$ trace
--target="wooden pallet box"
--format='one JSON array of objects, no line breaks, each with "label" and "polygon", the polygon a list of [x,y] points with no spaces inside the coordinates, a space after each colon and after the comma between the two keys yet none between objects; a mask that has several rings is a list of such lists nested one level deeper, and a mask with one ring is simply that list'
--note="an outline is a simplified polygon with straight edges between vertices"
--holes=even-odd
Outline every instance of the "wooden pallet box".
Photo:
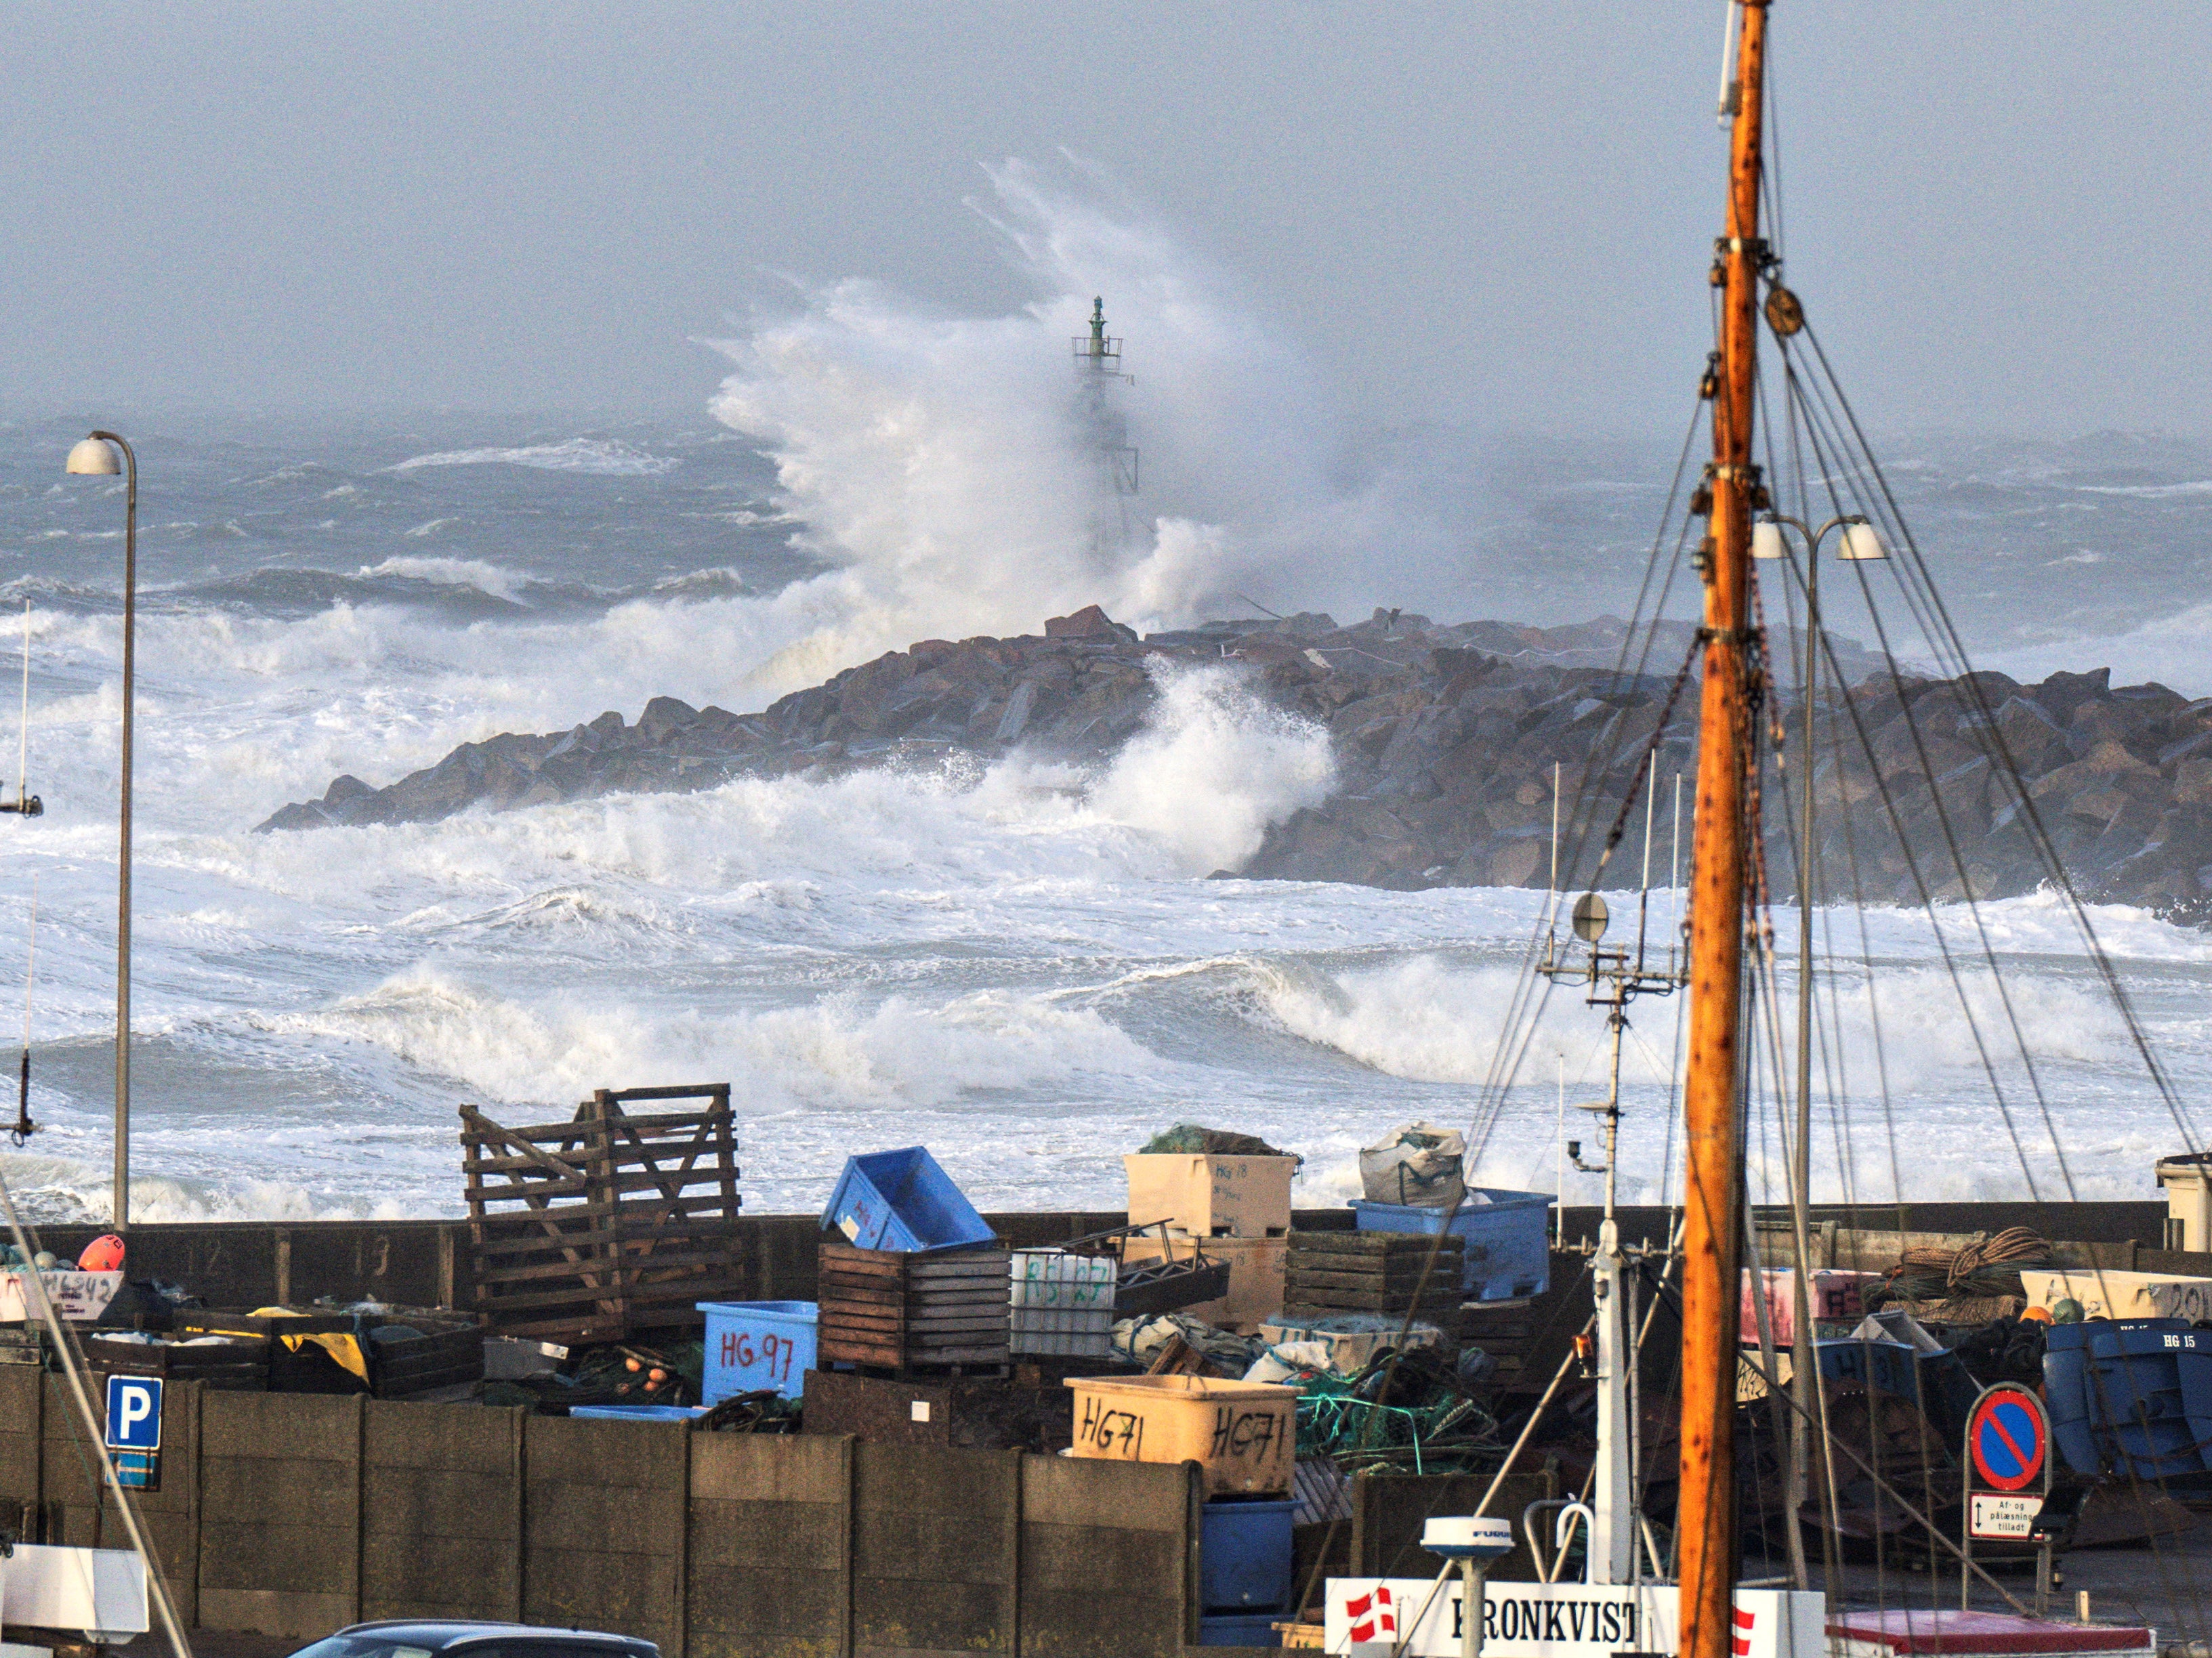
[{"label": "wooden pallet box", "polygon": [[1375,1232],[1292,1232],[1290,1236],[1285,1279],[1285,1303],[1295,1307],[1400,1314],[1417,1308],[1433,1315],[1458,1307],[1464,1247],[1457,1236]]},{"label": "wooden pallet box", "polygon": [[[747,1287],[738,1241],[736,1143],[727,1084],[598,1091],[567,1123],[517,1127],[502,1127],[470,1105],[460,1108],[475,1308],[496,1331],[574,1345],[614,1341],[698,1326],[697,1301],[743,1299]],[[690,1103],[690,1109],[636,1111],[633,1106],[661,1102]]]},{"label": "wooden pallet box", "polygon": [[1009,1252],[1002,1246],[916,1254],[863,1249],[836,1241],[819,1245],[817,1360],[852,1363],[905,1375],[921,1369],[1003,1367],[1009,1363],[1011,1272]]}]

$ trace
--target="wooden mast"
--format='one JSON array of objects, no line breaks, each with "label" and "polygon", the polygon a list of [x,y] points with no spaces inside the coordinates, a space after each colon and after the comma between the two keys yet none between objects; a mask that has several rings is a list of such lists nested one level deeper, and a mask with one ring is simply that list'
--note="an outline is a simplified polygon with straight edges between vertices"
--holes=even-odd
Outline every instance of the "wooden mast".
[{"label": "wooden mast", "polygon": [[1747,847],[1746,772],[1751,738],[1747,695],[1749,550],[1756,475],[1751,463],[1757,319],[1756,286],[1765,250],[1759,232],[1766,0],[1741,0],[1726,233],[1717,252],[1723,291],[1718,384],[1712,412],[1714,452],[1705,574],[1705,635],[1691,922],[1689,1038],[1685,1095],[1686,1138],[1678,1546],[1681,1658],[1730,1658],[1737,1553],[1734,1429],[1739,1328],[1741,1193],[1739,1108]]}]

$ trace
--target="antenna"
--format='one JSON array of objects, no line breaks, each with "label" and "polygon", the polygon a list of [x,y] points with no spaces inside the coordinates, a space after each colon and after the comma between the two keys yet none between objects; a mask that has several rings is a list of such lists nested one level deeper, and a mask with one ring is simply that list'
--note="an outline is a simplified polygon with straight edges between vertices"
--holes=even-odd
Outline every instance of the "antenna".
[{"label": "antenna", "polygon": [[1646,817],[1639,901],[1637,955],[1639,966],[1643,963],[1647,927],[1655,807],[1656,752],[1655,749],[1648,763],[1645,791]]},{"label": "antenna", "polygon": [[27,598],[25,602],[20,726],[19,784],[17,797],[13,804],[0,799],[0,812],[14,812],[27,817],[43,816],[43,801],[27,793],[28,711],[32,621],[32,602]]},{"label": "antenna", "polygon": [[39,1129],[28,1113],[28,1093],[30,1082],[33,990],[34,981],[35,943],[38,903],[38,878],[34,872],[33,879],[29,934],[27,950],[24,1031],[19,1072],[18,1119],[9,1133],[12,1143],[20,1147]]},{"label": "antenna", "polygon": [[[1683,774],[1678,770],[1674,777],[1669,872],[1669,889],[1674,896],[1677,937],[1679,940],[1682,918],[1683,899],[1680,880],[1680,844]],[[1673,960],[1675,944],[1670,941],[1668,959]]]},{"label": "antenna", "polygon": [[1547,908],[1547,929],[1554,914],[1559,886],[1559,836],[1561,763],[1555,761],[1550,845],[1550,875]]},{"label": "antenna", "polygon": [[1565,1156],[1564,1149],[1565,1072],[1565,1054],[1563,1049],[1558,1055],[1557,1100],[1555,1112],[1555,1188],[1559,1196],[1554,1206],[1554,1241],[1560,1245],[1564,1243],[1564,1227]]}]

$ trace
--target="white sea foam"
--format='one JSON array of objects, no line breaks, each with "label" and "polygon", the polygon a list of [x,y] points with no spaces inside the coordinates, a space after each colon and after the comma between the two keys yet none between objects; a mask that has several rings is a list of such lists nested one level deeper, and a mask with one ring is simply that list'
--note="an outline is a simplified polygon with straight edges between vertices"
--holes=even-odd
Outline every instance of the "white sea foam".
[{"label": "white sea foam", "polygon": [[627,477],[651,477],[672,471],[683,463],[677,458],[656,456],[622,440],[576,437],[556,443],[508,447],[489,446],[439,452],[411,457],[384,470],[402,474],[429,468],[502,465],[580,474]]},{"label": "white sea foam", "polygon": [[[1032,630],[1042,616],[1096,602],[1139,626],[1183,625],[1221,607],[1376,603],[1369,555],[1389,552],[1394,602],[1444,604],[1468,593],[1466,556],[1421,517],[1393,508],[1384,491],[1336,489],[1339,438],[1309,374],[1261,309],[1094,178],[1075,187],[1012,162],[990,172],[993,196],[981,206],[1037,296],[1018,313],[984,319],[930,314],[875,284],[848,281],[810,292],[799,315],[763,318],[745,337],[720,343],[737,367],[714,405],[720,418],[765,447],[777,462],[782,508],[805,525],[799,541],[836,569],[786,598],[811,623],[775,666],[778,677],[809,677],[911,637]],[[1110,391],[1143,457],[1143,494],[1117,501],[1091,444],[1066,346],[1085,326],[1096,295],[1142,374]],[[1132,513],[1129,539],[1094,531]]]},{"label": "white sea foam", "polygon": [[1995,667],[2026,682],[2037,682],[2053,671],[2079,671],[2089,667],[2111,667],[2114,686],[2155,681],[2191,696],[2212,694],[2212,604],[2197,604],[2148,622],[2124,633],[2084,639],[2078,638],[1979,653],[1978,666]]},{"label": "white sea foam", "polygon": [[416,556],[397,556],[360,568],[358,574],[366,580],[383,576],[401,576],[442,586],[472,588],[495,597],[521,603],[527,588],[533,584],[527,575],[484,561]]}]

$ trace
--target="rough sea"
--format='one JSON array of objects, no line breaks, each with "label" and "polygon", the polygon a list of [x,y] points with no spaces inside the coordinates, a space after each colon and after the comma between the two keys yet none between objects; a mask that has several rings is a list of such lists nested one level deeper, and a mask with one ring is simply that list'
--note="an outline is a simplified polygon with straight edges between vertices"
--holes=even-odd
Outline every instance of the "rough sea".
[{"label": "rough sea", "polygon": [[[408,826],[255,835],[254,823],[348,771],[380,785],[496,731],[557,729],[665,694],[742,711],[910,640],[1022,631],[1092,599],[1140,627],[1303,608],[1558,623],[1628,610],[1668,486],[1677,433],[1639,445],[1425,428],[1347,440],[1278,348],[1222,301],[1127,271],[1116,317],[1138,382],[1116,391],[1146,469],[1127,541],[1107,533],[1066,355],[1093,288],[1041,252],[1038,303],[1004,319],[934,318],[856,283],[821,290],[740,332],[722,392],[693,417],[149,416],[133,423],[141,456],[133,1201],[138,1219],[451,1215],[460,1209],[458,1105],[519,1122],[555,1119],[595,1087],[729,1081],[738,1108],[748,1208],[813,1210],[850,1151],[926,1143],[985,1209],[1115,1204],[1122,1153],[1183,1119],[1258,1133],[1307,1157],[1302,1203],[1355,1195],[1355,1151],[1411,1118],[1468,1126],[1543,894],[1480,890],[1405,893],[1206,878],[1327,784],[1326,738],[1261,710],[1224,675],[1180,688],[1109,771],[1087,777],[1031,761],[599,800]],[[14,1018],[37,920],[28,1019],[39,1134],[0,1167],[36,1216],[104,1214],[109,1138],[123,500],[118,481],[63,477],[78,418],[0,424],[0,685],[12,692],[22,606],[29,609],[28,782],[46,815],[0,820],[0,1024]],[[1820,1196],[2150,1195],[2152,1161],[2182,1145],[2053,900],[2030,897],[1987,912],[2044,1103],[2017,1058],[2002,1059],[2008,1132],[1924,916],[1831,913]],[[1905,435],[1879,446],[1978,660],[2025,676],[2065,665],[2212,694],[2212,445],[2106,434],[2060,443]],[[1481,1159],[1489,1184],[1553,1189],[1558,1114],[1602,1089],[1602,1020],[1565,993],[1554,997]],[[2094,918],[2192,1112],[2212,1081],[2212,938],[2121,909]],[[1636,1009],[1624,1195],[1656,1199],[1680,1176],[1666,1113],[1678,1001]],[[1984,1030],[2002,1018],[1993,981],[1972,976],[1966,999]]]}]

